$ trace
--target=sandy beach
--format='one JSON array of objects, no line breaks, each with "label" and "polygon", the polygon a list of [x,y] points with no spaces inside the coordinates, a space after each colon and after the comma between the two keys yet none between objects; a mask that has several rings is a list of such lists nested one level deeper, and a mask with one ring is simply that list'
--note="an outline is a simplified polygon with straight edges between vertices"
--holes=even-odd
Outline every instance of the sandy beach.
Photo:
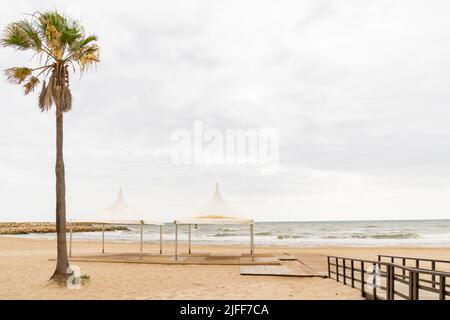
[{"label": "sandy beach", "polygon": [[[0,299],[148,299],[152,300],[165,299],[293,299],[360,299],[359,292],[329,279],[315,278],[255,277],[239,275],[239,266],[222,266],[144,265],[76,262],[82,273],[90,276],[90,281],[79,290],[70,290],[58,287],[47,281],[53,270],[55,262],[49,260],[55,257],[55,241],[4,237],[0,237]],[[450,259],[450,248],[361,248],[337,247],[298,248],[296,247],[257,247],[259,253],[290,254],[315,253],[372,259],[376,258],[376,254],[389,254],[446,259]],[[247,248],[235,246],[212,246],[195,246],[196,252],[215,252],[219,253],[236,252],[246,252]],[[98,253],[102,244],[98,242],[83,242],[75,242],[74,251],[78,254]],[[140,245],[136,243],[115,243],[107,242],[106,247],[108,252],[136,252]],[[155,244],[145,244],[145,253],[158,252],[159,245]],[[165,251],[172,250],[171,244],[164,244]]]}]

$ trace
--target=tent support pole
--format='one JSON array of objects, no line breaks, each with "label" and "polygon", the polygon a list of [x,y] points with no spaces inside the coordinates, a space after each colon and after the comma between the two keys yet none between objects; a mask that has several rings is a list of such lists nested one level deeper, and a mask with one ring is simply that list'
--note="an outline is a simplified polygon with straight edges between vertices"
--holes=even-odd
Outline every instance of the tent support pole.
[{"label": "tent support pole", "polygon": [[178,260],[178,224],[175,224],[175,260]]},{"label": "tent support pole", "polygon": [[69,253],[69,258],[72,258],[72,239],[73,229],[73,225],[71,221],[70,224],[70,238]]},{"label": "tent support pole", "polygon": [[190,256],[192,252],[191,247],[191,224],[189,224],[189,254]]},{"label": "tent support pole", "polygon": [[103,222],[102,227],[102,254],[106,253],[105,252],[105,225]]},{"label": "tent support pole", "polygon": [[163,233],[163,227],[164,226],[160,225],[160,255],[164,254],[163,253],[162,243],[163,239],[162,241]]},{"label": "tent support pole", "polygon": [[142,221],[141,223],[140,234],[140,259],[142,259],[143,251],[143,229],[144,225]]},{"label": "tent support pole", "polygon": [[254,259],[254,226],[252,223],[250,226],[250,238],[251,250],[251,254]]}]

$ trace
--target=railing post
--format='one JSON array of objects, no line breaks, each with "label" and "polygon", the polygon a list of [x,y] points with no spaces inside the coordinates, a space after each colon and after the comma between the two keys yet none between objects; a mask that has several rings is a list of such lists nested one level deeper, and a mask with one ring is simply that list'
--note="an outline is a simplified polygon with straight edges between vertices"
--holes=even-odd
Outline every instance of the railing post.
[{"label": "railing post", "polygon": [[351,284],[352,288],[355,288],[354,270],[354,260],[351,260]]},{"label": "railing post", "polygon": [[414,291],[413,289],[414,285],[414,280],[413,271],[410,270],[408,274],[409,274],[409,300],[414,300],[414,295],[413,297]]},{"label": "railing post", "polygon": [[367,297],[366,296],[365,291],[365,265],[363,261],[361,261],[361,293],[363,298]]},{"label": "railing post", "polygon": [[327,259],[328,273],[328,278],[331,278],[331,267],[330,262],[330,258],[328,255]]},{"label": "railing post", "polygon": [[[436,288],[436,275],[433,274],[432,277],[432,288]],[[431,264],[432,270],[432,271],[436,271],[436,262],[434,261],[432,261],[432,266]]]},{"label": "railing post", "polygon": [[346,269],[346,259],[343,259],[343,282],[345,286],[347,284]]},{"label": "railing post", "polygon": [[377,296],[376,279],[376,263],[373,263],[372,265],[373,271],[372,269],[373,274],[372,275],[373,295],[373,300],[377,300]]},{"label": "railing post", "polygon": [[419,293],[420,279],[420,275],[417,271],[415,274],[414,289],[415,293],[414,291],[415,300],[419,300]]},{"label": "railing post", "polygon": [[439,299],[442,300],[446,300],[446,280],[445,276],[441,275],[440,278],[440,288],[439,293],[440,291]]},{"label": "railing post", "polygon": [[395,265],[390,266],[392,267],[391,274],[391,300],[395,300]]},{"label": "railing post", "polygon": [[340,259],[336,258],[336,279],[338,283],[339,281],[339,260]]},{"label": "railing post", "polygon": [[395,300],[394,290],[395,286],[395,265],[392,264],[392,265],[387,266],[387,271],[386,286],[387,296],[387,300]]},{"label": "railing post", "polygon": [[409,283],[409,294],[410,300],[418,300],[419,298],[419,275],[417,272],[413,271],[409,271],[409,278],[410,276]]},{"label": "railing post", "polygon": [[[402,272],[403,278],[403,280],[406,280],[406,269],[403,268]],[[406,260],[404,257],[402,260],[402,266],[405,267],[406,267]]]},{"label": "railing post", "polygon": [[386,271],[386,300],[391,300],[391,265],[388,265]]}]

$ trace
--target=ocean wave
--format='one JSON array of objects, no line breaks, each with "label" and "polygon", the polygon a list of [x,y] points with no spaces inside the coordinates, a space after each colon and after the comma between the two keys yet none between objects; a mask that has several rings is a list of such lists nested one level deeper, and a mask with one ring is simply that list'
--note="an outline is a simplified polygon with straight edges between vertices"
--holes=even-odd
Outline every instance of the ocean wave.
[{"label": "ocean wave", "polygon": [[326,236],[323,238],[329,240],[352,239],[392,239],[396,240],[407,239],[417,239],[422,238],[420,234],[408,232],[390,232],[386,233],[377,233],[373,234],[361,233],[356,233],[349,235],[332,235]]},{"label": "ocean wave", "polygon": [[228,233],[220,232],[222,233],[217,233],[211,236],[214,237],[231,237],[236,235]]},{"label": "ocean wave", "polygon": [[421,238],[420,234],[409,232],[391,232],[389,233],[365,234],[352,234],[351,237],[353,239],[417,239]]},{"label": "ocean wave", "polygon": [[269,236],[273,235],[272,232],[258,232],[260,233],[255,233],[255,236]]},{"label": "ocean wave", "polygon": [[277,238],[278,240],[293,239],[301,239],[306,237],[296,235],[292,236],[288,235],[278,235]]}]

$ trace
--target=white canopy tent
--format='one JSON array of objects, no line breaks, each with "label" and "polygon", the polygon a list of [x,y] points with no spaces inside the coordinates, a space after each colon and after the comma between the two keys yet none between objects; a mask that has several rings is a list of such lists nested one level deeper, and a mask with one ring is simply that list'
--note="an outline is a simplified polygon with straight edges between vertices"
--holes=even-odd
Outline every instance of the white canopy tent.
[{"label": "white canopy tent", "polygon": [[199,216],[189,219],[179,219],[174,221],[175,227],[175,259],[178,259],[178,226],[183,225],[189,225],[189,254],[192,254],[191,239],[191,229],[192,225],[248,225],[250,230],[250,252],[253,257],[254,255],[254,220],[240,217],[235,210],[224,201],[219,189],[219,185],[217,182],[215,192],[212,198],[205,208],[201,211]]},{"label": "white canopy tent", "polygon": [[121,187],[117,198],[109,208],[101,213],[90,218],[81,220],[73,220],[70,228],[70,239],[69,256],[72,257],[72,233],[73,233],[72,223],[82,223],[101,224],[102,226],[102,254],[105,254],[105,225],[140,225],[140,254],[142,257],[143,251],[143,231],[144,225],[155,225],[160,226],[160,254],[163,254],[162,245],[163,223],[146,219],[136,213],[125,200],[123,194]]}]

